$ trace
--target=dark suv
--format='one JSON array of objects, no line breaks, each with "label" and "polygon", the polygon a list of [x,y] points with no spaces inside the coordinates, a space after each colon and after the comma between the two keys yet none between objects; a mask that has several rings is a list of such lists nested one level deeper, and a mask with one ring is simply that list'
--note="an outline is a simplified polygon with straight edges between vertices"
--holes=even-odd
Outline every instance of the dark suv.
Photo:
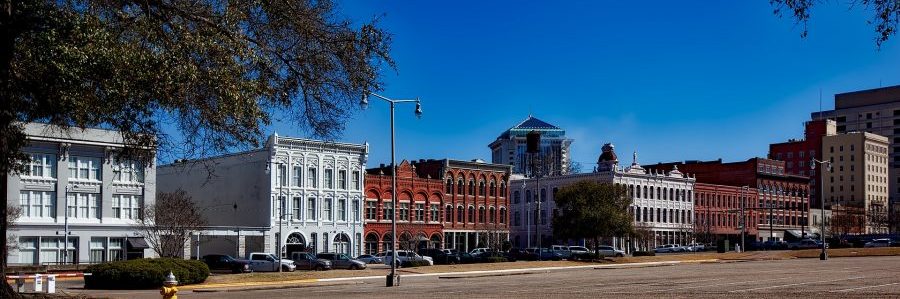
[{"label": "dark suv", "polygon": [[417,253],[422,256],[428,256],[432,258],[435,264],[456,264],[460,263],[460,257],[447,249],[443,249],[430,248],[426,249],[420,249]]},{"label": "dark suv", "polygon": [[227,270],[233,273],[248,273],[253,271],[249,266],[249,262],[243,260],[239,260],[235,259],[228,255],[213,254],[211,255],[206,255],[202,257],[202,261],[207,264],[210,270]]}]

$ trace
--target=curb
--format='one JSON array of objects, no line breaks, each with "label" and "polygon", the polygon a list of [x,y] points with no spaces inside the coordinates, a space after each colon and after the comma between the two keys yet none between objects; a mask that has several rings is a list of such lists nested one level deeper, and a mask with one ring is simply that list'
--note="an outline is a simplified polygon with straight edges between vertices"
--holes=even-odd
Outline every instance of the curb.
[{"label": "curb", "polygon": [[207,288],[193,289],[192,292],[199,293],[233,292],[251,291],[260,290],[269,290],[292,289],[310,288],[317,287],[333,286],[346,285],[363,284],[363,282],[348,282],[330,283],[320,284],[311,281],[307,283],[291,285],[262,286],[237,288],[239,287],[213,288]]}]

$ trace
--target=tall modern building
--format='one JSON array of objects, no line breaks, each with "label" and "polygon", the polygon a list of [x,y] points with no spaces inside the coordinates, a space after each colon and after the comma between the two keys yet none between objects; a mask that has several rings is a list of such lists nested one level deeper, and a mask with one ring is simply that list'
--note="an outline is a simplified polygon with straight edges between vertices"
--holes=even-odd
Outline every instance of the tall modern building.
[{"label": "tall modern building", "polygon": [[292,252],[336,252],[358,256],[363,250],[363,217],[365,167],[369,145],[321,141],[275,135],[271,135],[263,148],[220,156],[198,161],[179,162],[158,167],[158,190],[168,192],[182,189],[193,198],[208,221],[208,226],[193,235],[190,248],[185,248],[185,256],[213,254],[226,254],[240,256],[256,251],[275,253],[280,246],[285,257],[290,257]]},{"label": "tall modern building", "polygon": [[492,163],[513,166],[513,174],[531,174],[530,161],[530,155],[526,151],[526,134],[535,131],[541,134],[540,157],[542,173],[546,176],[561,175],[568,173],[568,168],[570,163],[569,148],[572,140],[565,137],[565,130],[529,115],[529,117],[501,134],[489,146],[492,152]]},{"label": "tall modern building", "polygon": [[837,133],[842,133],[858,131],[873,133],[889,138],[888,184],[889,200],[895,208],[900,202],[900,85],[888,87],[835,94],[835,110],[811,113],[812,120],[825,119],[832,119],[836,121]]},{"label": "tall modern building", "polygon": [[27,123],[24,130],[28,144],[21,150],[32,158],[23,174],[5,176],[6,198],[12,205],[21,208],[22,213],[8,233],[17,240],[18,246],[9,252],[8,258],[10,265],[48,265],[82,263],[95,263],[153,256],[146,241],[138,235],[134,227],[135,220],[143,217],[143,207],[154,204],[156,188],[154,165],[120,158],[119,154],[124,147],[123,138],[118,132],[98,129],[63,129],[45,124]]}]

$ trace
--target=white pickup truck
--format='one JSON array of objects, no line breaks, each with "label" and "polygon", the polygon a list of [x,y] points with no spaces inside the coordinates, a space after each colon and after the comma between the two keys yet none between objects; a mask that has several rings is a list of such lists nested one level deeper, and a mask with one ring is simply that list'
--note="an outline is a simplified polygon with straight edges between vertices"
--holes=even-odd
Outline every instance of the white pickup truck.
[{"label": "white pickup truck", "polygon": [[280,266],[284,272],[292,272],[296,270],[296,265],[292,260],[284,259],[277,259],[274,254],[268,253],[250,253],[247,258],[250,267],[253,271],[264,272],[277,272]]}]

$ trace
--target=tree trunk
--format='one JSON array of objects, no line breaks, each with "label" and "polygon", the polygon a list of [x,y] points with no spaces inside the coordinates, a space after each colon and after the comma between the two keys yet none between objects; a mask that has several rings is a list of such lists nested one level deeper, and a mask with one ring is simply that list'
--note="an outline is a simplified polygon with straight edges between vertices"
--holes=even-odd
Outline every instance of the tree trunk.
[{"label": "tree trunk", "polygon": [[[0,125],[5,130],[9,128],[15,119],[15,114],[12,108],[11,100],[9,96],[11,75],[11,65],[12,55],[15,43],[14,25],[12,24],[13,18],[13,5],[12,0],[0,0],[0,35],[0,86],[0,120]],[[0,169],[0,196],[5,199],[0,208],[0,241],[2,244],[0,251],[0,272],[4,277],[2,285],[0,285],[0,298],[21,298],[5,280],[8,251],[7,253],[7,235],[8,231],[7,222],[7,204],[9,200],[7,197],[7,179],[10,169]],[[1,163],[7,163],[6,160]]]}]

